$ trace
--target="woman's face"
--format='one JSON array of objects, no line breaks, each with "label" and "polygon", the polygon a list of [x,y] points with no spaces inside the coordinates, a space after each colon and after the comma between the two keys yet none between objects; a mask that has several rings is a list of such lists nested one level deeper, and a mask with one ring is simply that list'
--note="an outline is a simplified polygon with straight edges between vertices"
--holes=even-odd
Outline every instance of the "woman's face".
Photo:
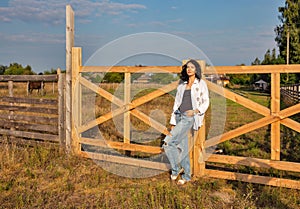
[{"label": "woman's face", "polygon": [[196,72],[196,68],[194,64],[190,62],[187,64],[186,72],[187,70],[187,74],[190,78],[190,76],[194,76]]}]

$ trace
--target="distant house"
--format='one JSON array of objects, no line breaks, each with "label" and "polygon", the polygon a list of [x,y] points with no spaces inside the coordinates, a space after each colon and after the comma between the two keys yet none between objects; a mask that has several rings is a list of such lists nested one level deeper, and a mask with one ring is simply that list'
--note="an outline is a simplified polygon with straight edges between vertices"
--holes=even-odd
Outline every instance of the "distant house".
[{"label": "distant house", "polygon": [[261,79],[260,80],[255,82],[254,85],[254,89],[257,90],[266,90],[268,86],[268,83]]},{"label": "distant house", "polygon": [[137,79],[133,81],[133,83],[137,83],[142,84],[140,83],[145,84],[150,83],[151,77],[149,74],[144,74],[142,75]]},{"label": "distant house", "polygon": [[224,74],[210,74],[212,75],[207,75],[205,76],[206,80],[210,81],[224,87],[228,85],[230,81],[230,78]]},{"label": "distant house", "polygon": [[228,85],[230,81],[230,78],[224,74],[220,74],[222,75],[219,75],[219,79],[217,80],[217,84],[222,85],[224,87]]}]

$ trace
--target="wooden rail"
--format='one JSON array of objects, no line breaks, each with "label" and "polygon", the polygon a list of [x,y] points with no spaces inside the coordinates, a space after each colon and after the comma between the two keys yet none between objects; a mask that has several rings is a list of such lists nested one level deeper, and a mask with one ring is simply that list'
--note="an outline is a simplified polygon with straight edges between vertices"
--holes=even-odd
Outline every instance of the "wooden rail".
[{"label": "wooden rail", "polygon": [[58,78],[58,75],[0,75],[0,82],[10,82],[8,81],[19,82],[35,81],[52,82],[57,82]]},{"label": "wooden rail", "polygon": [[[73,96],[72,104],[74,116],[72,127],[73,149],[78,155],[108,161],[155,168],[165,170],[169,166],[164,166],[160,163],[155,163],[143,162],[128,158],[124,161],[118,156],[111,156],[82,150],[82,144],[86,144],[101,147],[108,147],[119,150],[126,150],[151,153],[153,154],[160,153],[160,148],[155,146],[151,146],[132,144],[130,138],[130,128],[128,125],[130,115],[134,116],[163,134],[167,134],[168,131],[166,127],[136,108],[152,100],[177,88],[177,82],[172,83],[162,87],[148,94],[130,101],[128,92],[132,84],[129,83],[131,73],[143,72],[160,73],[178,73],[182,70],[180,66],[151,66],[141,67],[119,66],[82,66],[81,56],[81,48],[77,47],[73,47],[72,54],[72,88]],[[295,105],[283,110],[280,109],[280,73],[300,73],[300,65],[227,66],[223,66],[207,67],[202,63],[203,74],[223,74],[227,73],[234,74],[267,73],[271,74],[271,107],[268,108],[232,92],[216,84],[207,81],[208,86],[210,91],[220,95],[260,114],[262,118],[248,124],[243,125],[235,129],[214,137],[205,140],[205,130],[204,125],[196,134],[192,142],[194,146],[192,150],[191,159],[193,163],[193,175],[199,177],[206,175],[213,177],[238,180],[275,186],[280,186],[300,189],[300,183],[296,180],[258,176],[221,171],[214,171],[205,168],[206,162],[226,164],[251,166],[261,168],[270,168],[295,172],[299,172],[300,163],[284,162],[280,162],[280,125],[284,125],[300,133],[300,123],[289,118],[289,117],[300,112],[300,104]],[[205,154],[205,149],[267,125],[271,125],[271,158],[270,160],[221,155],[213,155],[209,157]],[[103,97],[113,104],[117,106],[117,108],[83,124],[82,121],[82,88],[84,87]],[[111,119],[122,114],[124,118],[124,138],[123,142],[104,141],[100,139],[81,137],[84,132]],[[124,91],[124,99],[119,98],[109,92],[85,79],[81,74],[87,72],[117,72],[125,74]]]},{"label": "wooden rail", "polygon": [[[10,137],[25,139],[59,143],[63,146],[65,142],[64,135],[65,130],[64,107],[64,81],[65,75],[60,73],[58,68],[58,75],[4,75],[0,76],[0,82],[8,82],[8,96],[0,96],[0,135],[4,135]],[[22,97],[19,95],[14,97],[13,82],[21,83],[25,83],[30,81],[54,82],[58,84],[58,95],[57,99],[33,98],[29,98],[25,93]],[[18,91],[22,91],[19,88]]]},{"label": "wooden rail", "polygon": [[282,85],[280,89],[281,89],[281,94],[283,95],[293,102],[299,103],[300,101],[300,84],[292,84],[288,85]]},{"label": "wooden rail", "polygon": [[[58,122],[57,100],[39,99],[21,98],[9,97],[2,97],[0,107],[1,111],[0,124],[0,134],[23,138],[28,138],[32,139],[58,142],[58,129],[57,120]],[[50,123],[50,121],[53,122],[55,123]]]}]

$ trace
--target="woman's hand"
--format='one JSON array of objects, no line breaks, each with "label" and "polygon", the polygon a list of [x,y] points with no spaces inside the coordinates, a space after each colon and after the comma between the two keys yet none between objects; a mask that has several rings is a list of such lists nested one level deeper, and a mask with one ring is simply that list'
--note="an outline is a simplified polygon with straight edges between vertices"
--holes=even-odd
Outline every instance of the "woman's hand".
[{"label": "woman's hand", "polygon": [[187,116],[191,117],[199,113],[200,112],[196,109],[197,110],[188,110],[185,112]]},{"label": "woman's hand", "polygon": [[185,112],[187,116],[191,117],[194,116],[195,112],[194,110],[188,110]]}]

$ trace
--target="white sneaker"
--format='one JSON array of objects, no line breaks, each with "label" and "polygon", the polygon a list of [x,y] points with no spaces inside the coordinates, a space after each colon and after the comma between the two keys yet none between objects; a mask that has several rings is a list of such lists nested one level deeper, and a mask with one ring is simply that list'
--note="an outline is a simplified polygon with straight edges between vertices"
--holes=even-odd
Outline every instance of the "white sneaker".
[{"label": "white sneaker", "polygon": [[178,177],[180,175],[171,175],[170,177],[172,181],[175,181]]},{"label": "white sneaker", "polygon": [[179,171],[178,175],[171,175],[170,177],[172,181],[175,181],[178,177],[180,174],[184,172],[184,170],[182,167],[180,171]]},{"label": "white sneaker", "polygon": [[178,180],[177,184],[179,185],[183,185],[187,183],[187,180],[181,179],[179,180]]}]

